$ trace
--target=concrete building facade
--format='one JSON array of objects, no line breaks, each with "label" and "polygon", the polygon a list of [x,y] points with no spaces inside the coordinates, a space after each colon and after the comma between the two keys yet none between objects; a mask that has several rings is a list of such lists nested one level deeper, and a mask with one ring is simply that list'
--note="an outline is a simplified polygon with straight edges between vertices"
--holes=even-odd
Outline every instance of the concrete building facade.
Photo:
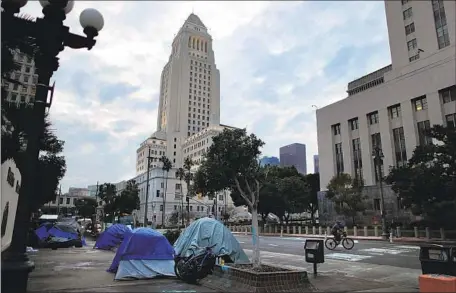
[{"label": "concrete building facade", "polygon": [[320,181],[322,190],[326,190],[327,185],[333,176],[339,173],[346,173],[363,176],[366,185],[375,185],[379,177],[374,169],[372,154],[374,146],[380,146],[384,155],[382,173],[386,174],[390,166],[399,166],[405,163],[412,155],[416,145],[429,143],[429,139],[423,135],[423,131],[435,124],[455,125],[456,118],[455,57],[455,1],[403,1],[385,1],[392,64],[349,83],[348,88],[348,97],[335,103],[317,110],[318,147],[320,158]]},{"label": "concrete building facade", "polygon": [[33,58],[30,57],[22,53],[18,52],[14,55],[14,61],[18,64],[20,68],[12,73],[10,77],[12,79],[20,82],[22,84],[17,84],[10,82],[2,81],[7,93],[6,99],[10,102],[19,104],[23,103],[27,104],[31,104],[34,102],[36,90],[36,85],[38,81],[38,77],[35,65]]},{"label": "concrete building facade", "polygon": [[281,147],[279,151],[280,153],[280,166],[285,167],[289,167],[293,166],[297,169],[300,174],[306,175],[307,173],[306,149],[306,144],[294,143],[289,145]]},{"label": "concrete building facade", "polygon": [[272,166],[276,166],[280,165],[280,163],[279,158],[275,157],[269,157],[265,156],[260,159],[260,166],[264,166],[268,165]]},{"label": "concrete building facade", "polygon": [[[416,146],[430,143],[431,139],[423,134],[425,130],[436,124],[452,126],[456,126],[456,74],[455,51],[456,37],[455,2],[451,1],[385,1],[386,15],[392,64],[348,83],[347,98],[317,110],[317,128],[321,191],[325,191],[332,177],[341,173],[347,173],[353,176],[361,176],[365,180],[368,209],[363,219],[368,225],[373,223],[372,215],[379,216],[379,208],[375,208],[379,201],[380,194],[378,185],[379,179],[386,175],[391,166],[401,166],[410,159]],[[401,212],[400,203],[387,185],[384,189],[387,218],[412,216],[408,211]],[[378,146],[384,155],[379,174],[373,160],[373,151]],[[320,210],[321,217],[334,215],[334,211]],[[324,210],[325,205],[324,192],[320,196],[320,205]]]}]

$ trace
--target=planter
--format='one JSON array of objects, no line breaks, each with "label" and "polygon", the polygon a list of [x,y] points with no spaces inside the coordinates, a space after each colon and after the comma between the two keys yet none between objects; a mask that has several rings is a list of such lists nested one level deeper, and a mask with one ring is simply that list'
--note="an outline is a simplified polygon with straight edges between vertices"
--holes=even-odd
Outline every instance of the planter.
[{"label": "planter", "polygon": [[264,265],[262,265],[260,271],[253,271],[252,265],[235,265],[225,266],[216,265],[213,274],[200,281],[202,285],[220,292],[253,292],[257,293],[276,292],[315,292],[307,277],[307,272],[303,271],[292,270]]}]

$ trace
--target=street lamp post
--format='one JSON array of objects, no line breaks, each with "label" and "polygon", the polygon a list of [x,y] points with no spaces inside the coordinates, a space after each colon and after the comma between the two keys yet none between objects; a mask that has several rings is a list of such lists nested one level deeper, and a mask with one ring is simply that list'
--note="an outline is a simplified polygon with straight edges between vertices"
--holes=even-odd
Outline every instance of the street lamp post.
[{"label": "street lamp post", "polygon": [[80,22],[87,37],[80,36],[70,32],[68,27],[63,24],[67,14],[72,10],[75,2],[66,0],[40,0],[43,10],[44,17],[32,21],[14,16],[27,2],[27,0],[4,0],[0,3],[3,9],[1,18],[2,32],[2,42],[15,39],[32,38],[35,42],[38,49],[34,59],[38,75],[37,89],[32,113],[28,120],[31,128],[28,134],[25,155],[27,166],[22,173],[22,187],[20,191],[11,244],[9,248],[2,257],[2,291],[22,293],[26,292],[29,273],[34,269],[34,263],[29,260],[26,253],[27,238],[31,213],[30,202],[36,194],[36,175],[39,161],[40,141],[43,133],[45,112],[50,105],[52,101],[48,102],[47,96],[50,89],[50,79],[59,66],[58,54],[66,47],[75,49],[86,48],[90,50],[96,43],[94,39],[105,23],[102,16],[96,9],[85,9],[80,16]]},{"label": "street lamp post", "polygon": [[388,236],[386,225],[385,204],[384,205],[383,183],[382,168],[382,164],[381,164],[384,156],[380,147],[376,146],[375,146],[373,150],[373,154],[372,154],[374,161],[374,165],[377,171],[377,174],[380,187],[381,205],[381,215],[382,233],[382,237],[385,241],[386,240]]},{"label": "street lamp post", "polygon": [[144,219],[144,227],[147,227],[148,225],[148,215],[147,217],[148,211],[149,192],[150,170],[150,166],[152,158],[151,155],[151,150],[149,146],[147,159],[147,163],[146,188],[145,202]]}]

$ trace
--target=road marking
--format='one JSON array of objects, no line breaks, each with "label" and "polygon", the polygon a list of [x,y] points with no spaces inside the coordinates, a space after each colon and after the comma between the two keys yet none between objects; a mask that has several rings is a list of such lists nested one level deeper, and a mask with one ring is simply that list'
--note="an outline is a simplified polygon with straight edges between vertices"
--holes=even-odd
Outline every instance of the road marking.
[{"label": "road marking", "polygon": [[395,248],[404,249],[419,250],[420,250],[420,247],[418,246],[410,246],[402,245],[400,246],[395,246]]},{"label": "road marking", "polygon": [[326,254],[325,257],[326,258],[332,259],[349,261],[353,262],[360,261],[365,259],[372,258],[372,256],[368,255],[347,254],[344,253],[334,253],[330,254]]},{"label": "road marking", "polygon": [[268,244],[271,246],[276,247],[280,245],[272,244]]},{"label": "road marking", "polygon": [[246,242],[240,241],[239,242],[239,243],[244,244]]}]

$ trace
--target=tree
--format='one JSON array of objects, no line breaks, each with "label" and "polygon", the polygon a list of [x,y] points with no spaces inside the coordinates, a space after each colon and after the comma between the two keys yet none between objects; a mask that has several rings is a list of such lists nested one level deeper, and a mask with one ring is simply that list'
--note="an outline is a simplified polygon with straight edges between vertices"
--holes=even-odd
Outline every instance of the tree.
[{"label": "tree", "polygon": [[330,181],[327,187],[328,191],[326,196],[335,203],[335,208],[336,212],[352,219],[353,225],[356,225],[356,217],[359,212],[365,211],[366,207],[364,201],[365,197],[363,196],[362,191],[364,186],[363,179],[353,178],[348,174],[342,173],[333,177]]},{"label": "tree", "polygon": [[[187,198],[189,198],[191,193],[191,189],[192,189],[190,184],[193,179],[193,175],[191,171],[191,169],[194,164],[194,162],[188,157],[184,159],[184,169],[183,167],[184,173],[184,179],[186,183],[187,189]],[[187,218],[188,226],[190,223],[190,216],[188,208],[187,209]],[[184,225],[184,217],[182,217],[182,222]]]},{"label": "tree", "polygon": [[103,206],[105,218],[106,221],[112,221],[116,212],[116,199],[117,193],[116,186],[110,183],[105,183],[101,185],[100,184],[99,189],[98,195],[104,202],[104,206]]},{"label": "tree", "polygon": [[168,179],[168,174],[171,168],[172,168],[172,164],[170,160],[165,156],[163,156],[160,158],[160,162],[162,162],[162,169],[164,177],[166,171],[165,184],[165,185],[163,197],[163,206],[162,219],[162,223],[163,227],[165,226],[165,222],[166,204],[167,189]]},{"label": "tree", "polygon": [[316,224],[315,218],[315,214],[317,210],[318,212],[318,193],[320,190],[320,177],[318,173],[314,173],[316,174],[309,174],[304,177],[304,179],[306,182],[308,188],[308,192],[306,194],[306,198],[304,199],[304,203],[306,206],[306,210],[310,213],[311,217],[312,224]]},{"label": "tree", "polygon": [[92,218],[92,217],[96,212],[97,203],[95,199],[91,198],[84,198],[82,199],[76,199],[74,203],[74,204],[79,215],[83,217],[84,218]]},{"label": "tree", "polygon": [[450,226],[456,221],[456,214],[451,212],[445,213],[444,210],[456,210],[456,128],[434,125],[427,134],[430,137],[440,142],[439,143],[419,146],[415,149],[413,155],[405,166],[392,168],[385,180],[392,188],[401,200],[403,207],[410,208],[414,215],[422,215],[429,221],[441,227]]},{"label": "tree", "polygon": [[[180,196],[181,206],[181,210],[184,210],[183,193],[183,189],[182,182],[185,178],[185,172],[184,168],[180,167],[176,172],[176,178],[179,180],[180,184]],[[183,227],[184,226],[184,222],[182,222]]]},{"label": "tree", "polygon": [[135,180],[128,180],[125,188],[118,197],[115,198],[115,211],[118,213],[124,213],[131,214],[135,210],[139,210],[140,208],[139,188]]},{"label": "tree", "polygon": [[286,208],[284,218],[287,226],[290,219],[290,215],[294,213],[299,213],[304,211],[306,195],[309,192],[308,187],[302,175],[301,174],[292,176],[279,179],[278,184],[278,188]]},{"label": "tree", "polygon": [[[206,180],[198,180],[194,182],[196,189],[211,191],[223,190],[224,189],[236,190],[238,193],[231,193],[233,201],[240,200],[232,196],[240,196],[250,209],[252,214],[252,234],[254,249],[252,260],[254,267],[260,267],[260,258],[258,228],[258,216],[259,194],[261,186],[260,182],[264,179],[264,174],[260,168],[258,160],[260,153],[260,149],[265,143],[253,134],[247,135],[246,129],[224,129],[224,131],[213,138],[213,143],[209,148],[199,169],[195,177],[200,176]],[[198,185],[204,183],[203,187]]]}]

